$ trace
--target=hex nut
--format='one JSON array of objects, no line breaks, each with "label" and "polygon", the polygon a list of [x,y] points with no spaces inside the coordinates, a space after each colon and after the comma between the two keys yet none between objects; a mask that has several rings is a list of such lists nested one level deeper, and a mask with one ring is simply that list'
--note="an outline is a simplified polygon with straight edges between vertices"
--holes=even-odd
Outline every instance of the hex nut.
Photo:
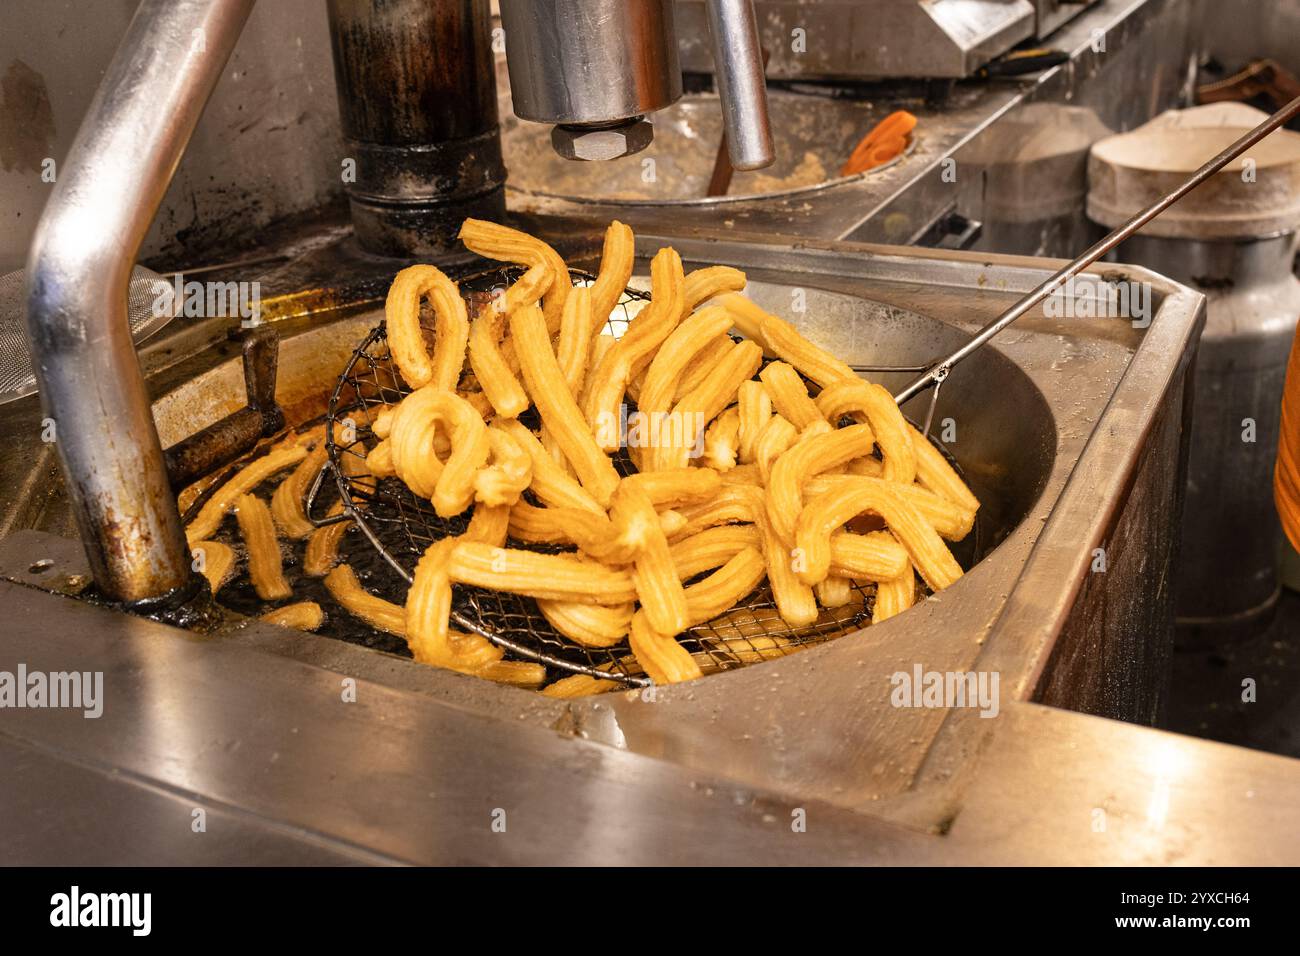
[{"label": "hex nut", "polygon": [[552,146],[559,155],[569,160],[588,161],[607,161],[635,154],[645,149],[653,140],[653,126],[641,116],[632,121],[609,127],[591,127],[558,125],[552,128]]}]

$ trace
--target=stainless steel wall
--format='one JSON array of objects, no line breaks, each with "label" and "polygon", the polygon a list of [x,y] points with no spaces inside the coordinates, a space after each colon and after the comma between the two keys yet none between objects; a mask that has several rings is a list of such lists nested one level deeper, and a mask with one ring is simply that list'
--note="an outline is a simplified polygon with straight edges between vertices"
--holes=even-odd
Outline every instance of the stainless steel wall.
[{"label": "stainless steel wall", "polygon": [[[236,236],[245,236],[276,220],[341,197],[341,144],[324,3],[319,0],[270,0],[258,4],[199,126],[144,246],[143,258],[162,256],[181,265],[192,265]],[[62,162],[92,95],[136,7],[135,0],[5,0],[0,7],[0,273],[21,266],[51,184],[41,179],[45,159]]]}]

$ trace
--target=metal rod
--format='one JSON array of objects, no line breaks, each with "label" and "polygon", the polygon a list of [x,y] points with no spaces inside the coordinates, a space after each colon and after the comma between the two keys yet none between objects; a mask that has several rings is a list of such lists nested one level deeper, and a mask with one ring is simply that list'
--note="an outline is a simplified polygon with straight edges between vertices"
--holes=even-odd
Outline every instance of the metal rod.
[{"label": "metal rod", "polygon": [[1247,150],[1300,114],[1300,96],[1211,159],[1175,190],[1135,215],[1064,267],[992,322],[956,351],[929,367],[927,371],[902,389],[895,397],[896,402],[901,404],[944,378],[952,368],[1016,320],[1057,291],[1063,283],[1076,276],[1133,235],[1148,223],[1217,173]]},{"label": "metal rod", "polygon": [[128,281],[137,253],[193,131],[253,5],[253,0],[142,0],[89,108],[37,228],[27,266],[27,334],[45,413],[56,422],[56,445],[72,506],[95,581],[108,598],[130,602],[165,596],[190,584],[191,561],[128,323]]},{"label": "metal rod", "polygon": [[715,74],[731,166],[736,170],[753,170],[771,165],[775,157],[769,119],[764,66],[752,0],[707,0],[706,5],[714,46]]}]

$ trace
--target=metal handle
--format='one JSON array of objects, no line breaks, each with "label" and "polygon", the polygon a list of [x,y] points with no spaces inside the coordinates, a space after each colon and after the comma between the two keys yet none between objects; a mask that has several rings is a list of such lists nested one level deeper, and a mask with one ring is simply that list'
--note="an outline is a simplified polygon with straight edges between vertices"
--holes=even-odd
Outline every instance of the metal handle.
[{"label": "metal handle", "polygon": [[714,46],[715,74],[723,116],[731,165],[735,170],[752,170],[770,166],[774,159],[763,64],[756,20],[751,0],[707,0],[707,9]]},{"label": "metal handle", "polygon": [[130,602],[158,597],[189,585],[191,561],[127,321],[127,288],[136,254],[200,116],[253,5],[253,0],[143,0],[89,107],[37,228],[27,267],[27,333],[44,409],[57,425],[57,447],[67,487],[94,578],[108,598]]},{"label": "metal handle", "polygon": [[935,363],[895,395],[896,403],[902,404],[927,388],[939,385],[957,364],[981,347],[1002,330],[1060,289],[1065,282],[1078,275],[1137,232],[1148,223],[1183,198],[1253,146],[1300,114],[1300,97],[1297,98],[1229,146],[1201,167],[1175,190],[1135,215],[1060,270],[983,329],[956,351]]}]

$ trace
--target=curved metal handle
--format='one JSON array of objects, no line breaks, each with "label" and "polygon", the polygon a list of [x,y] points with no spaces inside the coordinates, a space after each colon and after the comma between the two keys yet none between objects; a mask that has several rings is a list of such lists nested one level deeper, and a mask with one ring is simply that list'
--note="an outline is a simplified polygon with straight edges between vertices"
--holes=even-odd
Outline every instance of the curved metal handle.
[{"label": "curved metal handle", "polygon": [[715,74],[725,126],[730,163],[735,170],[752,170],[772,165],[774,155],[768,110],[764,70],[757,25],[751,0],[707,0],[707,9],[714,46]]},{"label": "curved metal handle", "polygon": [[91,103],[43,213],[30,252],[27,271],[27,333],[44,409],[57,424],[57,448],[73,509],[96,583],[109,598],[129,602],[159,597],[190,584],[191,561],[128,323],[127,288],[135,257],[189,139],[253,5],[253,0],[143,0]]}]

